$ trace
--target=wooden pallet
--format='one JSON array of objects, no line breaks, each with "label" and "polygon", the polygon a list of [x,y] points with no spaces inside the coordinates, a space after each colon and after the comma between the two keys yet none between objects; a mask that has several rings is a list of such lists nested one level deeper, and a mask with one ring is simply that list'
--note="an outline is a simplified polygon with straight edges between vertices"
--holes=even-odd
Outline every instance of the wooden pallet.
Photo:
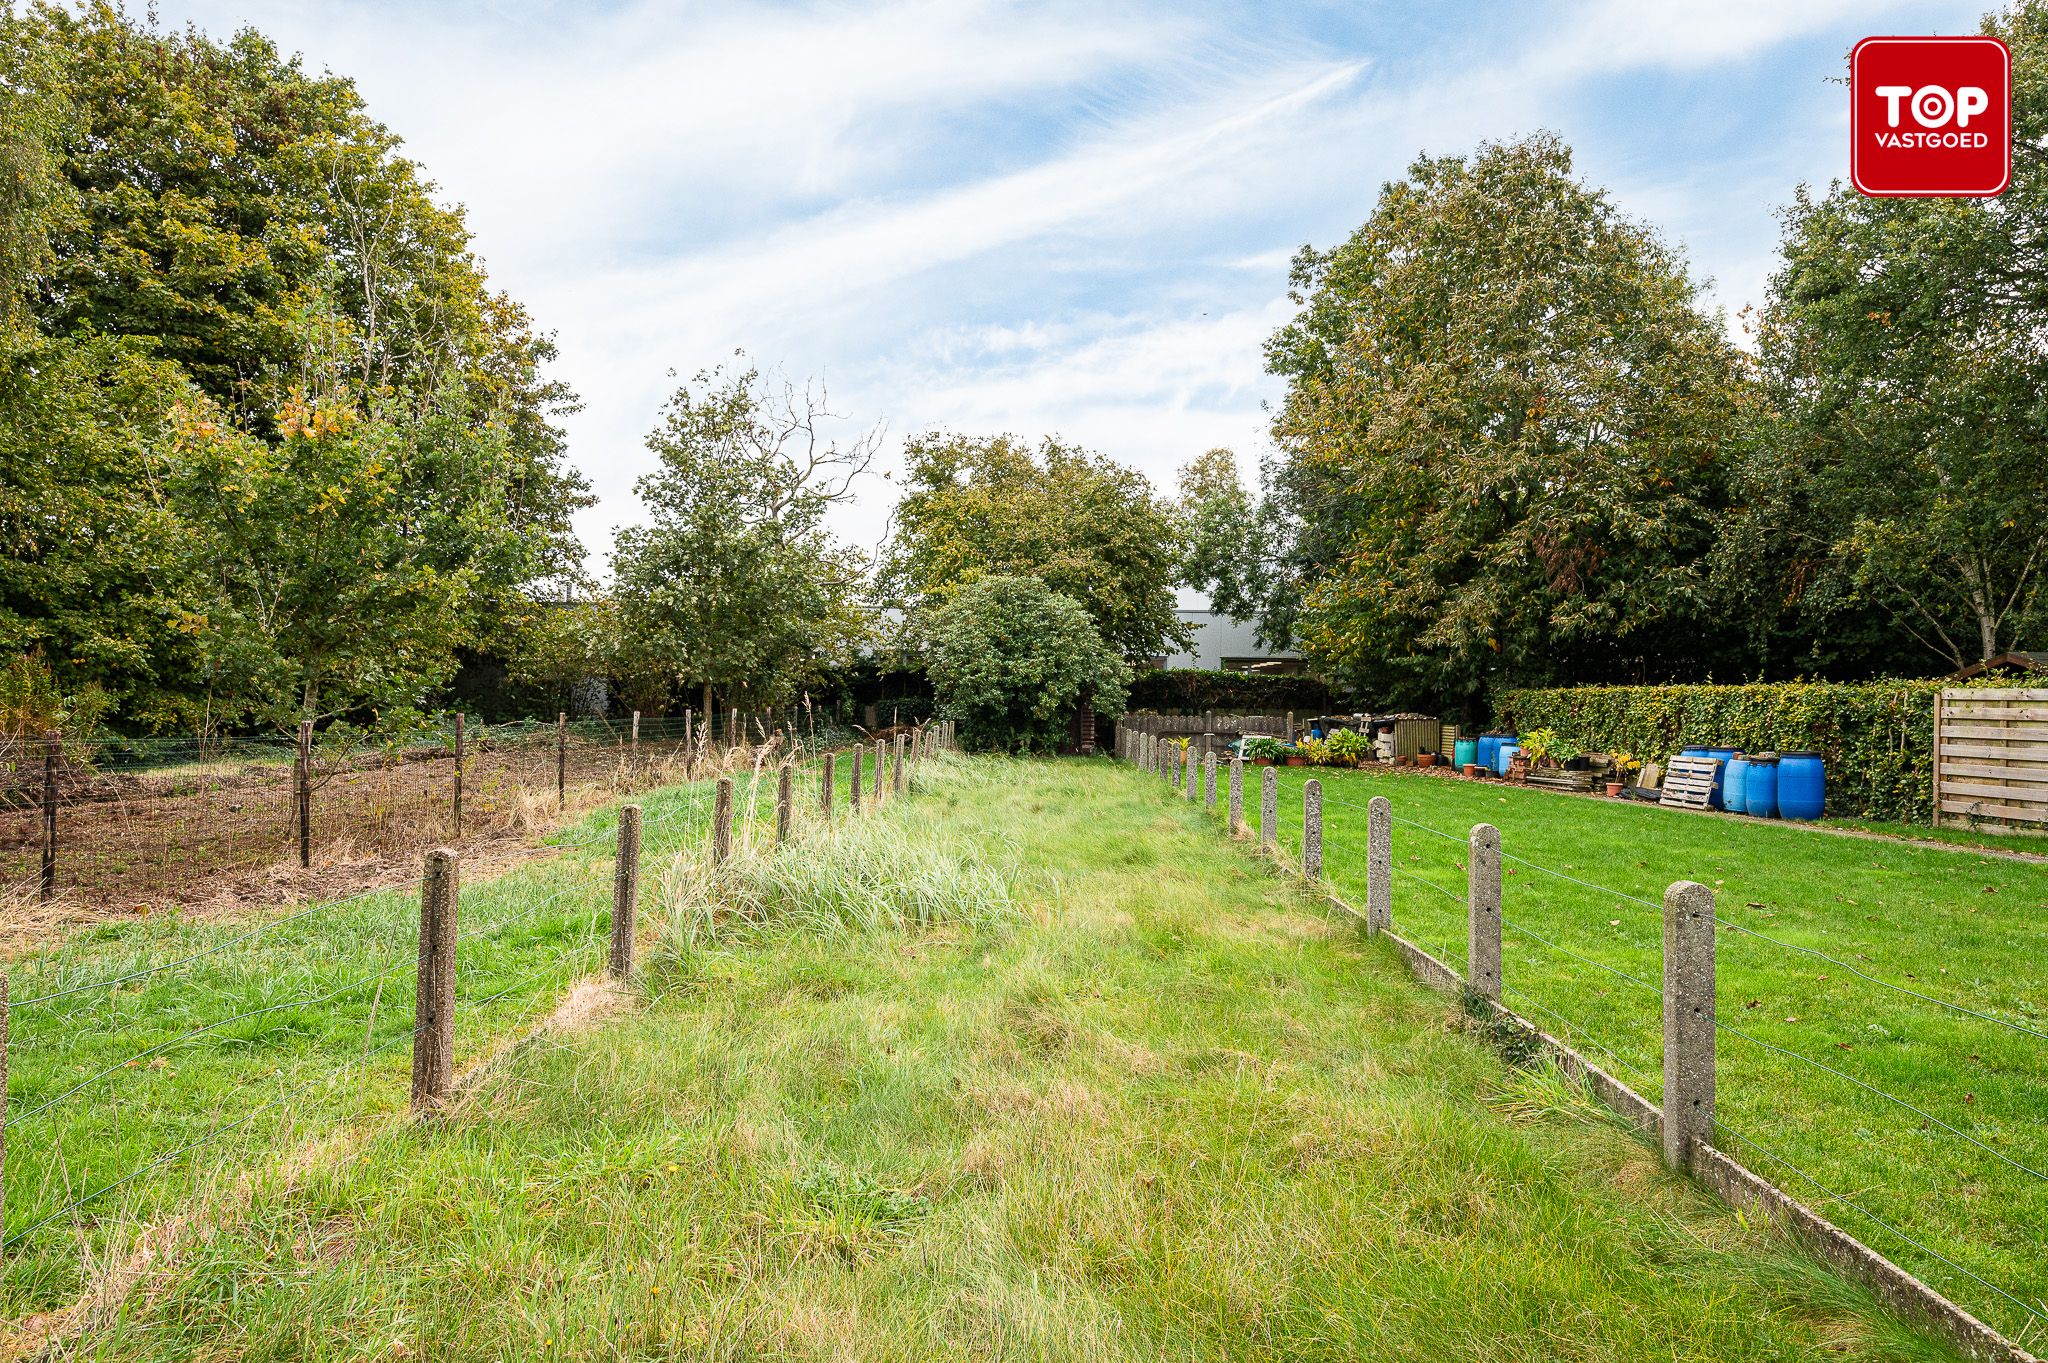
[{"label": "wooden pallet", "polygon": [[1711,808],[1712,792],[1721,762],[1715,757],[1679,756],[1671,759],[1659,803],[1664,805],[1703,810]]}]

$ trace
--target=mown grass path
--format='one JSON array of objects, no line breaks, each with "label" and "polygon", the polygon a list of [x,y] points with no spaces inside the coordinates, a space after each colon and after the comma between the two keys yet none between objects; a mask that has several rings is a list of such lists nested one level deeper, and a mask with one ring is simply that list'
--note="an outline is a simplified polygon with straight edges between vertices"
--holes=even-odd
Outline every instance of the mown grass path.
[{"label": "mown grass path", "polygon": [[637,1007],[522,1049],[456,1112],[431,1124],[393,1124],[345,1162],[281,1174],[258,1190],[245,1215],[138,1298],[97,1348],[103,1358],[741,1359],[1756,1359],[1948,1357],[1841,1282],[1661,1169],[1651,1151],[1554,1078],[1510,1070],[1384,950],[1318,913],[1311,899],[1218,838],[1205,815],[1108,762],[1018,763],[947,760],[924,772],[922,792],[872,818],[906,840],[938,840],[1014,885],[1015,913],[907,930],[757,924],[653,954]]}]

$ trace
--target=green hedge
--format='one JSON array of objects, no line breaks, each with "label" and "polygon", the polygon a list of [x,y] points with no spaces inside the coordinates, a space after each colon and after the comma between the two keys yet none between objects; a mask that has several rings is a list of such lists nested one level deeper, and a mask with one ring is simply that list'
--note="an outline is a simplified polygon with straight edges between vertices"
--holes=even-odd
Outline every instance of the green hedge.
[{"label": "green hedge", "polygon": [[1328,685],[1312,677],[1187,669],[1157,669],[1140,672],[1130,687],[1128,709],[1139,712],[1198,714],[1212,712],[1243,714],[1277,714],[1292,710],[1305,714],[1322,711],[1332,703]]},{"label": "green hedge", "polygon": [[1496,698],[1497,725],[1519,732],[1546,726],[1592,751],[1628,751],[1646,760],[1665,761],[1685,745],[1705,745],[1749,751],[1818,751],[1825,760],[1829,814],[1913,823],[1931,823],[1933,710],[1937,694],[1952,681],[1885,680],[1862,683],[1780,683],[1745,685],[1599,686],[1508,691]]}]

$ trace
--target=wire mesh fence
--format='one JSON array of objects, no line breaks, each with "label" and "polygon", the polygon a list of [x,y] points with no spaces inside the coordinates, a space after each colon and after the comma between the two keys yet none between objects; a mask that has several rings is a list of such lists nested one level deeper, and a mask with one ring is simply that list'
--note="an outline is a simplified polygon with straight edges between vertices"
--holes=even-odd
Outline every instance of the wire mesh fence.
[{"label": "wire mesh fence", "polygon": [[293,737],[16,743],[0,766],[0,922],[29,932],[49,922],[251,896],[275,900],[333,891],[364,879],[379,863],[403,863],[428,846],[450,843],[473,847],[533,836],[600,802],[690,776],[762,748],[799,751],[848,738],[848,732],[805,712],[727,713],[459,727],[452,724],[383,740],[343,731],[301,742]]},{"label": "wire mesh fence", "polygon": [[[423,1010],[435,987],[423,965],[433,881],[359,890],[274,915],[209,917],[163,915],[65,935],[14,962],[0,981],[1,1132],[0,1307],[11,1317],[77,1300],[114,1268],[240,1204],[262,1179],[290,1178],[294,1160],[346,1158],[333,1139],[357,1118],[403,1108],[406,1042],[420,1042],[428,1013],[448,1020],[462,1064],[469,1065],[558,999],[566,983],[604,968],[620,904],[629,941],[635,922],[639,856],[703,855],[710,845],[765,845],[802,820],[830,817],[818,798],[803,799],[798,820],[777,809],[780,770],[792,771],[791,799],[816,780],[840,734],[755,728],[751,745],[722,744],[692,723],[688,742],[642,723],[637,765],[623,778],[606,768],[600,792],[644,791],[629,821],[612,798],[545,836],[549,853],[513,874],[478,878],[447,895],[447,997]],[[937,728],[897,749],[905,760],[936,750]],[[621,901],[620,848],[633,858],[635,894]]]}]

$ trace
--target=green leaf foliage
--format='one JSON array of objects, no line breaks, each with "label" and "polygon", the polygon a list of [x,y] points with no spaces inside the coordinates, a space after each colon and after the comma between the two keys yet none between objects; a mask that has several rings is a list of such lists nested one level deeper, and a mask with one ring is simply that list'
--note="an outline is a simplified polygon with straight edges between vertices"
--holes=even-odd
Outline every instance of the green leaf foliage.
[{"label": "green leaf foliage", "polygon": [[1741,466],[1723,556],[1728,574],[1752,585],[1740,604],[1760,622],[1790,616],[1817,628],[1863,607],[1888,615],[1905,656],[1954,668],[2037,642],[2048,625],[2048,403],[2048,358],[2040,339],[2048,325],[2048,276],[2041,259],[2048,207],[2048,5],[2027,2],[1986,22],[2012,51],[2014,151],[2012,185],[1995,200],[1869,198],[1838,182],[1823,193],[1802,189],[1784,216],[1783,256],[1757,338],[1781,421]]},{"label": "green leaf foliage", "polygon": [[1267,495],[1298,523],[1289,554],[1302,613],[1294,628],[1303,651],[1340,682],[1395,700],[1453,710],[1500,678],[1568,677],[1603,670],[1618,654],[1696,656],[1713,511],[1723,500],[1725,456],[1752,391],[1745,361],[1698,304],[1697,287],[1670,246],[1574,175],[1569,148],[1547,135],[1482,147],[1474,157],[1423,157],[1383,190],[1370,218],[1342,245],[1298,255],[1292,280],[1302,312],[1268,341],[1268,366],[1289,384],[1273,433],[1283,453]]},{"label": "green leaf foliage", "polygon": [[1325,710],[1333,702],[1330,688],[1318,678],[1196,669],[1150,669],[1136,675],[1129,688],[1129,707],[1134,711],[1167,714],[1196,714],[1216,712],[1239,714],[1279,714],[1291,710],[1304,714]]},{"label": "green leaf foliage", "polygon": [[985,576],[1029,575],[1083,606],[1105,642],[1129,658],[1161,654],[1191,641],[1191,631],[1177,618],[1175,590],[1181,572],[1181,540],[1168,510],[1142,474],[1097,454],[1049,438],[1034,449],[1009,436],[984,438],[930,433],[906,441],[904,491],[896,510],[897,532],[885,564],[885,582],[914,614],[943,604],[951,595]]},{"label": "green leaf foliage", "polygon": [[1064,740],[1069,716],[1079,704],[1092,703],[1099,712],[1121,713],[1130,675],[1127,663],[1104,641],[1083,606],[1034,577],[997,575],[978,578],[959,589],[924,619],[921,640],[942,715],[957,721],[961,742],[970,749],[1015,752],[1053,751]]},{"label": "green leaf foliage", "polygon": [[1824,757],[1829,812],[1852,817],[1915,823],[1931,822],[1933,719],[1936,696],[1953,681],[1888,680],[1849,684],[1802,682],[1737,685],[1609,686],[1510,690],[1497,698],[1497,722],[1515,732],[1553,731],[1560,743],[1588,751],[1624,751],[1662,763],[1688,745],[1727,747],[1750,752],[1814,751]]}]

